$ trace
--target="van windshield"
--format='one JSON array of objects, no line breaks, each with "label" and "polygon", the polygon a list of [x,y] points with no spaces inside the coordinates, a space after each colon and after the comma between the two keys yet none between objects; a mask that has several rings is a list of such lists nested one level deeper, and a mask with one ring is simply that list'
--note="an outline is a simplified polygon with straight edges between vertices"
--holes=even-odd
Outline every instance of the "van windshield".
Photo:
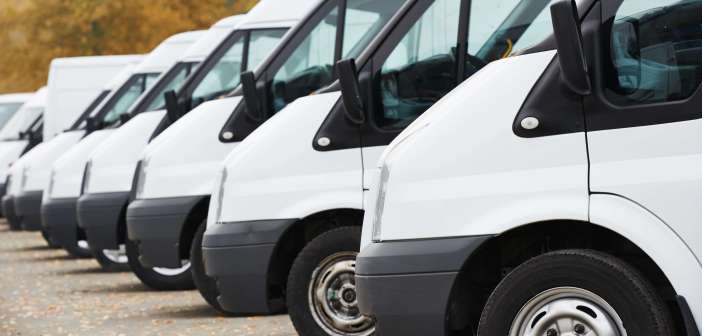
[{"label": "van windshield", "polygon": [[102,126],[109,126],[115,124],[119,119],[121,115],[127,112],[134,103],[144,92],[152,87],[160,74],[158,73],[148,73],[144,74],[138,74],[132,75],[102,107],[95,112],[92,116],[98,118]]},{"label": "van windshield", "polygon": [[44,107],[28,107],[22,108],[10,118],[0,131],[0,140],[15,140],[19,139],[19,134],[22,132],[28,131],[30,127],[36,119],[41,117],[44,111]]},{"label": "van windshield", "polygon": [[277,28],[275,29],[259,29],[235,32],[226,43],[230,44],[221,50],[210,63],[214,62],[212,66],[207,69],[207,73],[193,90],[192,97],[193,101],[200,102],[211,100],[233,91],[239,84],[241,73],[248,70],[254,70],[278,44],[288,28]]},{"label": "van windshield", "polygon": [[173,66],[154,86],[151,92],[144,98],[148,101],[138,103],[142,106],[146,106],[145,111],[152,111],[165,109],[165,102],[164,93],[170,91],[178,91],[183,85],[188,77],[196,70],[200,63],[198,62],[181,62]]},{"label": "van windshield", "polygon": [[4,127],[6,124],[19,109],[23,104],[21,103],[2,103],[4,104],[0,104],[0,128]]}]

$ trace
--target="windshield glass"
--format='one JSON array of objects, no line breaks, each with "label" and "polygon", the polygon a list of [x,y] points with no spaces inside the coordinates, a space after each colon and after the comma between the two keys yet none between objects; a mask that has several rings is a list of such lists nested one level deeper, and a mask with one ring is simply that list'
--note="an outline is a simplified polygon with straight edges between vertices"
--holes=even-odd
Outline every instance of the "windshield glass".
[{"label": "windshield glass", "polygon": [[272,89],[273,105],[274,112],[280,111],[288,104],[298,98],[312,93],[331,83],[334,79],[333,67],[335,62],[342,58],[356,58],[360,54],[406,0],[346,0],[344,27],[341,31],[344,35],[342,41],[342,55],[337,55],[337,35],[339,27],[339,5],[328,8],[325,16],[310,32],[304,40],[300,43],[273,77]]},{"label": "windshield glass", "polygon": [[[255,69],[268,53],[277,46],[287,29],[275,29],[255,30],[248,32],[241,32],[236,35],[236,39],[223,54],[219,57],[215,63],[193,91],[192,98],[195,101],[207,101],[232,91],[239,85],[240,77],[241,73],[245,71]],[[248,59],[244,53],[248,49]],[[249,43],[248,48],[245,47]]]},{"label": "windshield glass", "polygon": [[19,139],[19,133],[28,131],[31,125],[34,123],[36,119],[41,117],[44,111],[44,107],[31,107],[27,108],[23,108],[16,113],[11,118],[0,131],[0,140],[14,140]]},{"label": "windshield glass", "polygon": [[140,96],[147,90],[152,87],[159,75],[158,73],[150,73],[148,74],[137,74],[132,76],[109,100],[100,110],[98,117],[105,126],[113,124],[118,121],[120,116],[128,111],[129,109]]},{"label": "windshield glass", "polygon": [[2,128],[11,118],[19,109],[22,105],[22,103],[3,103],[5,104],[0,104],[0,128]]},{"label": "windshield glass", "polygon": [[153,94],[149,95],[149,102],[146,102],[147,106],[144,111],[152,111],[165,109],[165,102],[164,93],[170,91],[178,91],[182,86],[190,75],[196,70],[199,65],[199,62],[189,62],[185,63],[177,63],[153,88],[159,92],[153,92]]}]

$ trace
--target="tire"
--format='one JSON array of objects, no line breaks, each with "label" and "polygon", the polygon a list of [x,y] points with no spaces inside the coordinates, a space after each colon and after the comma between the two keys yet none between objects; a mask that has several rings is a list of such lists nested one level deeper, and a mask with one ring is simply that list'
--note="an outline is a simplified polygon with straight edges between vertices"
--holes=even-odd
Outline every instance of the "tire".
[{"label": "tire", "polygon": [[127,239],[126,246],[126,252],[128,259],[129,266],[132,271],[143,284],[152,289],[157,290],[167,290],[171,291],[176,290],[187,290],[195,288],[189,266],[178,269],[165,269],[144,267],[139,260],[139,255],[138,246],[133,242]]},{"label": "tire", "polygon": [[85,248],[81,247],[78,243],[75,245],[65,246],[63,247],[66,252],[73,257],[78,258],[89,258],[94,256],[92,252],[89,248]]},{"label": "tire", "polygon": [[554,330],[551,334],[588,334],[591,325],[606,326],[615,330],[625,330],[627,335],[648,336],[669,336],[674,335],[670,314],[666,306],[651,284],[635,269],[617,258],[600,252],[588,250],[563,250],[549,253],[536,257],[519,266],[506,276],[492,293],[483,311],[478,328],[478,336],[520,336],[529,331],[539,335],[546,334],[556,324],[552,321],[575,319],[575,323],[570,323],[572,330]]},{"label": "tire", "polygon": [[105,250],[98,250],[91,247],[91,251],[93,256],[99,264],[104,271],[109,272],[125,272],[130,270],[129,265],[127,258],[121,258],[125,260],[120,260],[120,262],[116,262],[114,259],[107,255]]},{"label": "tire", "polygon": [[[295,260],[289,274],[287,286],[287,304],[289,314],[295,328],[300,335],[311,336],[326,336],[330,335],[359,336],[373,335],[375,329],[373,321],[360,315],[356,302],[355,283],[355,259],[359,249],[361,237],[361,227],[341,227],[326,232],[313,239],[304,247]],[[325,313],[323,306],[332,307],[335,303],[346,308],[346,316],[355,322],[348,323],[341,327],[335,327],[327,321],[332,313]],[[329,295],[333,284],[337,295],[332,299]],[[323,287],[325,290],[315,290]],[[334,269],[339,270],[335,274]],[[315,295],[316,292],[323,295]]]},{"label": "tire", "polygon": [[205,269],[202,247],[202,243],[206,227],[206,220],[203,220],[196,231],[195,235],[193,238],[190,249],[190,257],[192,277],[196,287],[207,303],[220,313],[224,315],[232,315],[223,309],[217,300],[219,293],[215,280],[207,275]]},{"label": "tire", "polygon": [[41,232],[42,237],[50,248],[55,249],[61,248],[61,246],[51,240],[50,236],[46,230],[42,229]]}]

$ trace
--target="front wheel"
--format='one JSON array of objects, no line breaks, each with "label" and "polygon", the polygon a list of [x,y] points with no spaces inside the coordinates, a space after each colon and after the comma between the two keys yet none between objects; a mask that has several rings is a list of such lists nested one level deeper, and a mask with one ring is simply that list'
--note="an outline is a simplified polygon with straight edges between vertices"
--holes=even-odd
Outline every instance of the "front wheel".
[{"label": "front wheel", "polygon": [[368,336],[374,333],[375,325],[373,320],[362,315],[358,307],[355,280],[355,266],[361,238],[361,229],[357,227],[342,227],[324,233],[309,242],[296,258],[289,275],[287,287],[287,305],[291,320],[299,334],[310,336]]},{"label": "front wheel", "polygon": [[571,335],[604,336],[673,336],[673,328],[667,308],[653,286],[635,269],[617,258],[600,252],[585,250],[564,250],[549,253],[536,257],[519,266],[506,276],[490,296],[482,314],[478,330],[479,336],[548,336]]},{"label": "front wheel", "polygon": [[109,272],[124,272],[130,270],[128,260],[126,253],[126,245],[120,245],[118,250],[111,250],[90,248],[94,257],[104,271]]},{"label": "front wheel", "polygon": [[182,262],[182,267],[173,269],[168,268],[148,267],[143,266],[139,260],[139,255],[138,246],[133,242],[127,239],[126,246],[126,253],[129,265],[132,271],[143,284],[155,290],[186,290],[195,288],[190,270],[190,262],[186,260]]},{"label": "front wheel", "polygon": [[215,280],[207,275],[205,269],[202,247],[203,240],[206,229],[206,219],[199,226],[193,238],[190,250],[190,257],[192,277],[196,287],[206,302],[220,313],[224,315],[230,315],[221,306],[218,301],[219,291]]}]

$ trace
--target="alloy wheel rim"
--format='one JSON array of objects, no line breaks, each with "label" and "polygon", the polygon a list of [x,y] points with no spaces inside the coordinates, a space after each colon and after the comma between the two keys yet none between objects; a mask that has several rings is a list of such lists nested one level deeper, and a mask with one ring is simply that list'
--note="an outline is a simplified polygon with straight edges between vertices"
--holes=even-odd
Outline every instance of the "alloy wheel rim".
[{"label": "alloy wheel rim", "polygon": [[104,249],[102,250],[102,254],[110,261],[117,264],[124,264],[128,263],[128,258],[126,252],[126,247],[124,244],[120,244],[122,245],[119,245],[119,249],[115,250]]},{"label": "alloy wheel rim", "polygon": [[587,290],[574,287],[559,287],[544,291],[527,302],[521,309],[513,321],[509,332],[509,336],[627,336],[622,320],[612,306],[599,296]]},{"label": "alloy wheel rim", "polygon": [[182,266],[179,268],[168,268],[156,267],[152,268],[155,273],[165,276],[176,276],[184,273],[190,270],[191,266],[191,264],[189,260],[182,260],[181,263]]},{"label": "alloy wheel rim", "polygon": [[314,271],[312,275],[308,294],[310,310],[315,321],[327,334],[337,336],[365,336],[372,335],[375,330],[373,319],[361,314],[358,306],[355,279],[356,252],[340,252],[325,258]]}]

